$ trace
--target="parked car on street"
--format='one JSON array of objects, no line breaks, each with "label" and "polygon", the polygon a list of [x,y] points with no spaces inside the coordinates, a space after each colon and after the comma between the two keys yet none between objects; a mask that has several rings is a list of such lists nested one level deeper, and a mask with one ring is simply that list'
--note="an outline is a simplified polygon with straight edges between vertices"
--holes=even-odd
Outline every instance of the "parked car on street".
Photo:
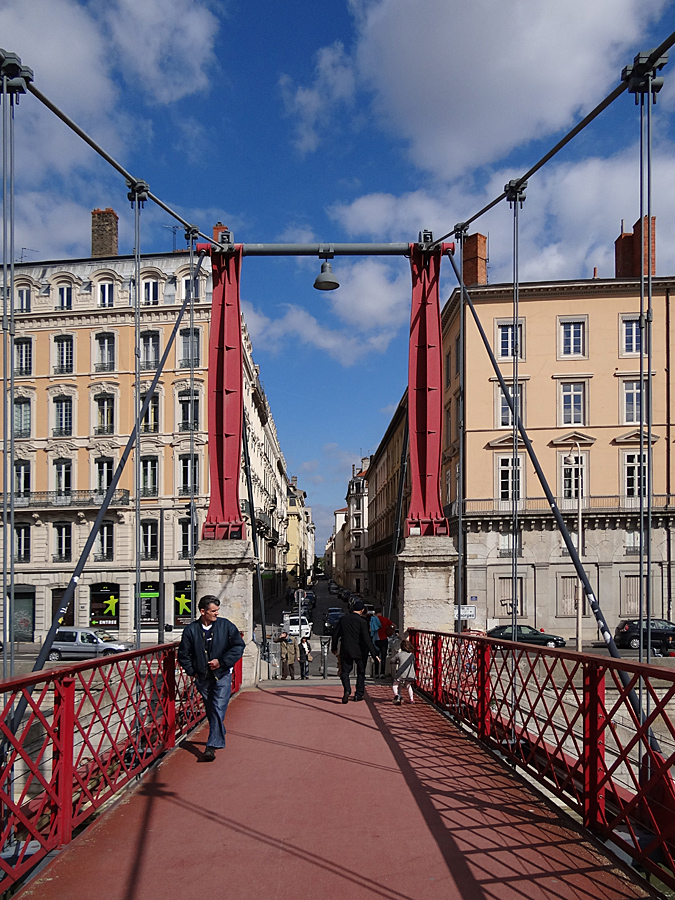
[{"label": "parked car on street", "polygon": [[555,648],[566,647],[566,641],[563,637],[546,633],[527,625],[518,625],[516,628],[516,638],[513,637],[512,625],[505,625],[494,628],[487,632],[488,637],[533,644]]},{"label": "parked car on street", "polygon": [[[651,619],[651,646],[663,653],[668,653],[675,648],[675,623],[662,619]],[[614,637],[617,647],[624,648],[639,649],[640,643],[640,623],[639,619],[623,620],[618,623]],[[643,647],[647,647],[647,638],[646,619],[643,619]]]},{"label": "parked car on street", "polygon": [[[291,636],[299,637],[298,615],[290,616],[285,620],[283,626],[287,631],[287,633]],[[312,628],[311,624],[304,614],[301,618],[301,626],[302,632],[300,636],[308,638],[311,636]]]},{"label": "parked car on street", "polygon": [[340,619],[344,614],[344,610],[337,608],[329,608],[324,624],[324,635],[332,635],[335,627]]},{"label": "parked car on street", "polygon": [[118,640],[102,629],[68,627],[70,628],[60,628],[56,633],[52,647],[48,655],[48,659],[54,661],[62,659],[85,659],[116,654],[134,649],[133,643]]},{"label": "parked car on street", "polygon": [[336,596],[339,592],[338,586],[334,583],[329,584],[329,593],[332,594],[336,594]]}]

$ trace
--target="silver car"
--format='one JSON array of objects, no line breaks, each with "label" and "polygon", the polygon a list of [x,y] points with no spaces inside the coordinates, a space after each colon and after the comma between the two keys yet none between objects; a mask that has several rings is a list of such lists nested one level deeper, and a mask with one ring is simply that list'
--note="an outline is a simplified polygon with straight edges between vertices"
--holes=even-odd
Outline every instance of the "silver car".
[{"label": "silver car", "polygon": [[120,641],[114,638],[105,630],[92,628],[61,627],[56,633],[52,647],[47,658],[53,661],[64,659],[85,659],[106,656],[134,649],[134,645],[129,642]]}]

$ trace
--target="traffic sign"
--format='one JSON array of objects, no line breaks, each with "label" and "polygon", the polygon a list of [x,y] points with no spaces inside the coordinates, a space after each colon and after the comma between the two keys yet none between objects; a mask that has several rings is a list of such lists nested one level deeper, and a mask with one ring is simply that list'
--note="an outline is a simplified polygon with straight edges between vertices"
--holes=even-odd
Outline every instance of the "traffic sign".
[{"label": "traffic sign", "polygon": [[459,607],[455,604],[454,611],[454,619],[458,620],[458,608],[461,612],[460,616],[461,620],[472,620],[476,619],[477,607],[474,605],[463,605]]}]

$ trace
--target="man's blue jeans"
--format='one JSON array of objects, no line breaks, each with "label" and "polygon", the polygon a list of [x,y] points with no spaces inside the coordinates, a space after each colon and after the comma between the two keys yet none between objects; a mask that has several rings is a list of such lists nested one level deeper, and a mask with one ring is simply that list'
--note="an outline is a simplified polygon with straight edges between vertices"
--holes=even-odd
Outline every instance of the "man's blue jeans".
[{"label": "man's blue jeans", "polygon": [[231,694],[232,675],[228,674],[218,679],[208,675],[203,678],[199,675],[195,679],[195,685],[203,698],[209,727],[209,734],[207,742],[207,746],[217,749],[225,747],[225,738],[226,730],[223,722]]}]

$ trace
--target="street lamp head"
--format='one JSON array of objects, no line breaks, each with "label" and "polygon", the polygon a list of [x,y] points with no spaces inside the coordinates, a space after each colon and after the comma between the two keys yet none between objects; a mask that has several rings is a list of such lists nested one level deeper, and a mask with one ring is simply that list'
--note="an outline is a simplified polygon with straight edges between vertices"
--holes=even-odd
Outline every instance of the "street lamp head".
[{"label": "street lamp head", "polygon": [[314,285],[314,289],[325,291],[335,290],[340,286],[336,277],[333,273],[331,264],[327,261],[324,261],[321,266],[321,271],[315,280]]}]

